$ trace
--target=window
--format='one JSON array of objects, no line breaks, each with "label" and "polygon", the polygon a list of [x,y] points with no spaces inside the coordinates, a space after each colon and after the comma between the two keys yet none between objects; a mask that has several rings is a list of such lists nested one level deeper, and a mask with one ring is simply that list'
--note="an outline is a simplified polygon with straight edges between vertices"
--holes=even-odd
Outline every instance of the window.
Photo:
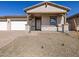
[{"label": "window", "polygon": [[57,17],[55,16],[51,16],[50,19],[50,25],[56,25],[57,23]]}]

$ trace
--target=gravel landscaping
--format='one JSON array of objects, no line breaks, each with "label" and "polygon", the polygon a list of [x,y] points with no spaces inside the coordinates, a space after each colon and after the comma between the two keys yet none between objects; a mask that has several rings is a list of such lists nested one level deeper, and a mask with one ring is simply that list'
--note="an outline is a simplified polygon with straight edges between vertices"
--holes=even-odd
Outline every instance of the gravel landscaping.
[{"label": "gravel landscaping", "polygon": [[78,40],[76,36],[77,36],[75,32],[64,33],[60,32],[39,32],[41,31],[37,32],[34,32],[28,33],[24,31],[13,31],[11,32],[0,32],[0,54],[1,57],[19,57],[17,56],[24,57],[29,57],[27,56],[34,57],[41,57],[39,56],[44,57],[56,57],[54,56],[59,57],[72,57],[79,56],[79,38]]}]

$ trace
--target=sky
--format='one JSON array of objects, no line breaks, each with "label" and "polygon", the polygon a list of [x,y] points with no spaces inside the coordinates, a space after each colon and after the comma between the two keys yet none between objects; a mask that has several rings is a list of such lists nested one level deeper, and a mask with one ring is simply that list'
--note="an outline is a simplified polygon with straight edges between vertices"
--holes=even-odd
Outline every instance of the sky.
[{"label": "sky", "polygon": [[[24,11],[24,8],[26,8],[30,6],[34,5],[41,2],[42,1],[0,1],[0,16],[10,16],[19,15],[17,16],[22,15],[26,15]],[[57,4],[65,6],[70,8],[71,9],[68,13],[68,16],[70,16],[74,14],[79,13],[79,1],[50,1],[56,3],[57,3]]]}]

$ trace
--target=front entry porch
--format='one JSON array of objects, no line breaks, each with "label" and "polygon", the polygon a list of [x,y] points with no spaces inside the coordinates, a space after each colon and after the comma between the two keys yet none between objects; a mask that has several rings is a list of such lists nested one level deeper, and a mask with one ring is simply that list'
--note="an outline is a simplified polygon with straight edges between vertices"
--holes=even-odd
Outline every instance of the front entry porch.
[{"label": "front entry porch", "polygon": [[27,16],[30,16],[26,19],[28,19],[29,31],[64,31],[62,32],[67,31],[68,31],[68,24],[67,26],[66,21],[65,14],[30,14]]}]

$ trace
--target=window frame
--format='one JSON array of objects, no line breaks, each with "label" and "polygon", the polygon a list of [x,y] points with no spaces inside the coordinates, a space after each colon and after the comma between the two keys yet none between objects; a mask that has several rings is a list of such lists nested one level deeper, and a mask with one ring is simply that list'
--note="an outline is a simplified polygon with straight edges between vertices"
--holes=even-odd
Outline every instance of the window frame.
[{"label": "window frame", "polygon": [[[50,22],[49,20],[50,24],[50,25],[57,26],[57,16],[50,16]],[[56,23],[54,24],[51,23],[51,20],[54,19]]]}]

